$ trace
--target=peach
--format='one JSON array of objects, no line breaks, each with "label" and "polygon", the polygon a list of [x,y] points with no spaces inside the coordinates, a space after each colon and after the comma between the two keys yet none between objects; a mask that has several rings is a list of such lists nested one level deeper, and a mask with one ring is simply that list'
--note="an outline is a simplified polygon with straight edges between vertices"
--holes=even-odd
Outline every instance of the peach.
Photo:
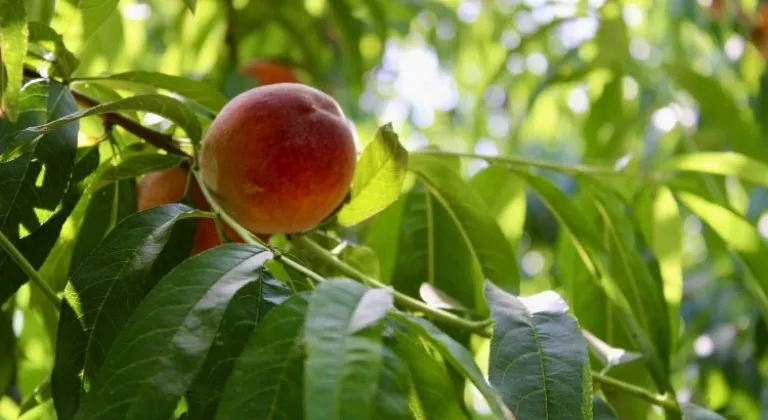
[{"label": "peach", "polygon": [[200,162],[202,179],[229,215],[250,231],[269,234],[302,232],[311,229],[331,214],[343,201],[349,189],[356,163],[356,152],[353,132],[337,102],[325,93],[303,84],[282,83],[254,88],[235,97],[224,107],[211,124],[202,143]]},{"label": "peach", "polygon": [[256,59],[241,67],[241,73],[253,79],[261,85],[266,85],[280,83],[297,83],[299,80],[293,71],[286,65],[279,62],[262,59]]},{"label": "peach", "polygon": [[[137,206],[139,211],[162,205],[178,202],[184,198],[188,171],[180,166],[168,170],[149,173],[142,178],[137,187]],[[222,244],[214,220],[200,217],[197,221],[197,227],[193,245],[190,255],[194,255]],[[210,207],[196,181],[192,178],[190,186],[190,196],[192,206],[198,209],[208,211]],[[225,224],[224,231],[226,238],[233,242],[242,242],[241,238],[229,225]],[[262,240],[269,240],[269,236],[259,235]]]}]

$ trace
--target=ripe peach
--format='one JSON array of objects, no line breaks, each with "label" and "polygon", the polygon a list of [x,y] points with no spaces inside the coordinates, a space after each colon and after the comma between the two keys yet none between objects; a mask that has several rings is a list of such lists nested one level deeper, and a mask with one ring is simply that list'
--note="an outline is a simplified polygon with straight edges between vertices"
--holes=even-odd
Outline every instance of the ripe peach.
[{"label": "ripe peach", "polygon": [[298,83],[299,80],[293,71],[287,65],[274,61],[262,59],[256,59],[245,65],[241,69],[241,73],[253,79],[261,85],[267,85],[279,83]]},{"label": "ripe peach", "polygon": [[202,143],[200,162],[203,180],[226,211],[244,227],[254,232],[273,234],[301,232],[314,227],[342,203],[349,189],[356,162],[356,153],[353,133],[338,103],[324,92],[302,84],[282,83],[251,89],[233,98],[221,111],[212,123]]},{"label": "ripe peach", "polygon": [[[181,201],[184,196],[188,171],[180,166],[168,170],[153,172],[144,176],[137,186],[137,206],[139,211],[145,210],[149,208]],[[197,227],[193,245],[190,255],[194,255],[222,244],[217,229],[213,220],[200,218],[197,222]],[[196,181],[192,178],[190,188],[191,203],[194,208],[207,211],[210,207]],[[229,225],[224,224],[224,233],[228,240],[234,242],[242,242],[241,238]],[[269,240],[268,236],[258,235],[262,240]]]}]

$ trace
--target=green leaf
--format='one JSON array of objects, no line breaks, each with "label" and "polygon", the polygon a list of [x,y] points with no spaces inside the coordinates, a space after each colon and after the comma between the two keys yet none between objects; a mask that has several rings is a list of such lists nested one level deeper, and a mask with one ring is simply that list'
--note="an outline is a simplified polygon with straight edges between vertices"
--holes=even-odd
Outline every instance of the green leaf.
[{"label": "green leaf", "polygon": [[[90,384],[101,369],[106,354],[113,346],[115,339],[146,294],[169,267],[158,264],[164,259],[176,262],[180,261],[188,255],[191,239],[174,233],[174,226],[180,220],[193,217],[196,213],[187,206],[175,204],[157,207],[130,216],[122,221],[82,262],[71,277],[65,292],[66,299],[62,305],[58,331],[56,359],[52,375],[52,390],[57,411],[61,419],[71,419],[78,407],[81,391],[80,374],[82,369],[85,378]],[[154,270],[156,263],[161,269]],[[170,242],[167,250],[163,248]]]},{"label": "green leaf", "polygon": [[404,198],[401,208],[401,220],[398,224],[378,227],[399,232],[395,243],[391,245],[394,263],[391,281],[396,289],[418,299],[422,283],[428,283],[443,291],[466,307],[472,309],[482,316],[487,314],[487,306],[482,296],[482,287],[483,273],[460,229],[442,203],[435,199],[434,195],[428,192],[420,181]]},{"label": "green leaf", "polygon": [[[556,278],[581,326],[592,333],[610,348],[604,348],[599,352],[605,354],[596,361],[621,362],[626,350],[634,353],[645,347],[640,344],[647,343],[646,347],[650,347],[650,340],[640,328],[621,296],[605,279],[601,273],[597,258],[583,240],[571,234],[570,227],[561,232],[555,251],[556,261],[554,265]],[[647,413],[651,408],[650,404],[621,392],[610,393],[604,390],[609,401],[616,409],[619,414],[618,418],[633,420],[646,420]],[[650,388],[654,386],[645,363],[626,363],[616,365],[608,372],[612,376],[645,387]],[[598,225],[596,211],[591,197],[585,194],[578,194],[569,203],[593,226]],[[596,347],[589,338],[590,334],[584,334],[592,350]],[[637,339],[633,336],[633,332],[637,332]]]},{"label": "green leaf", "polygon": [[729,249],[738,255],[741,260],[748,268],[751,274],[743,277],[744,286],[752,295],[760,306],[764,317],[768,318],[768,247],[755,227],[739,215],[731,210],[708,201],[694,194],[678,191],[676,195],[684,205],[714,231],[727,245]]},{"label": "green leaf", "polygon": [[104,171],[101,177],[101,181],[115,181],[136,178],[144,174],[155,171],[161,171],[178,166],[182,161],[181,157],[176,155],[149,153],[142,153],[128,156],[122,160],[116,165],[110,167]]},{"label": "green leaf", "polygon": [[373,419],[380,420],[414,420],[414,417],[409,407],[409,399],[411,388],[411,377],[408,367],[407,362],[398,357],[397,353],[392,349],[391,345],[387,345],[387,339],[385,336],[385,344],[382,350],[382,357],[383,363],[382,367],[375,399],[374,414]]},{"label": "green leaf", "polygon": [[109,19],[111,14],[116,12],[119,0],[79,0],[78,5],[81,10],[83,33],[83,40],[86,40],[99,30],[102,25]]},{"label": "green leaf", "polygon": [[489,380],[502,396],[507,407],[513,407],[514,414],[521,418],[570,418],[574,416],[584,419],[592,419],[592,384],[587,346],[578,324],[568,313],[568,305],[557,293],[549,291],[526,297],[516,297],[507,293],[490,283],[486,283],[486,294],[494,323],[494,330],[491,342],[489,368]]},{"label": "green leaf", "polygon": [[623,349],[612,346],[586,330],[583,330],[582,333],[590,350],[605,367],[611,367],[643,359],[642,355]]},{"label": "green leaf", "polygon": [[84,259],[89,256],[107,234],[123,219],[136,211],[136,196],[134,183],[131,179],[110,183],[93,192],[90,196],[84,216],[82,225],[78,231],[73,248],[70,265],[70,274],[74,273]]},{"label": "green leaf", "polygon": [[0,157],[7,157],[11,148],[16,150],[15,156],[6,161],[0,160],[0,209],[0,228],[12,241],[19,237],[19,225],[23,226],[27,232],[32,232],[50,217],[61,201],[70,182],[75,165],[78,129],[78,123],[63,124],[33,142],[19,146],[11,140],[15,131],[32,125],[41,124],[76,110],[76,104],[68,89],[54,81],[39,80],[27,84],[22,91],[21,102],[23,110],[16,125],[0,119]]},{"label": "green leaf", "polygon": [[184,0],[187,7],[193,14],[195,13],[197,2],[197,0]]},{"label": "green leaf", "polygon": [[768,153],[759,140],[759,130],[748,110],[738,105],[732,94],[716,79],[701,74],[689,68],[687,63],[677,63],[673,65],[666,65],[665,69],[672,79],[682,88],[690,93],[699,104],[701,114],[711,126],[716,127],[725,131],[724,140],[728,141],[734,150],[748,156],[753,156],[765,161],[768,157]]},{"label": "green leaf", "polygon": [[243,287],[251,283],[271,279],[263,264],[273,256],[257,247],[238,244],[226,244],[187,260],[177,266],[154,287],[119,333],[105,360],[101,373],[93,380],[90,392],[86,395],[75,419],[142,419],[169,418],[183,395],[192,383],[216,337],[217,330],[232,298]]},{"label": "green leaf", "polygon": [[594,420],[618,420],[618,417],[615,411],[608,402],[596,395],[594,395],[592,400],[594,413],[593,415]]},{"label": "green leaf", "polygon": [[683,222],[677,202],[668,187],[661,185],[647,190],[638,197],[635,207],[639,217],[644,217],[647,226],[642,229],[644,237],[658,260],[660,273],[663,280],[663,286],[664,296],[670,308],[671,322],[673,333],[673,338],[677,336],[676,332],[679,328],[678,314],[683,294]]},{"label": "green leaf", "polygon": [[[63,226],[75,207],[80,197],[79,191],[72,191],[65,197],[61,208],[38,229],[16,243],[17,248],[32,266],[35,270],[40,268],[50,253],[60,235]],[[29,280],[29,276],[12,261],[5,252],[0,252],[0,272],[2,272],[2,281],[0,281],[0,306],[16,294],[16,291]]]},{"label": "green leaf", "polygon": [[423,319],[397,312],[392,312],[391,317],[403,325],[412,337],[422,337],[428,341],[436,348],[449,365],[467,377],[485,399],[492,413],[499,419],[515,419],[514,415],[507,409],[502,398],[495,389],[487,383],[483,374],[476,364],[472,355],[469,351],[435,326]]},{"label": "green leaf", "polygon": [[52,54],[52,63],[51,67],[53,71],[49,71],[50,75],[62,77],[64,80],[68,80],[73,72],[79,64],[79,60],[64,45],[62,37],[51,28],[44,24],[36,22],[29,22],[29,42],[40,46]]},{"label": "green leaf", "polygon": [[141,111],[153,113],[169,119],[182,127],[193,143],[199,143],[202,131],[198,118],[189,108],[179,101],[167,96],[155,94],[134,96],[107,103],[103,103],[94,107],[83,110],[43,125],[27,128],[18,135],[25,137],[45,134],[61,126],[88,116],[98,115],[111,112],[124,111]]},{"label": "green leaf", "polygon": [[4,63],[7,82],[4,90],[0,79],[0,99],[2,99],[2,108],[10,121],[15,122],[24,108],[19,108],[20,95],[23,79],[23,62],[27,51],[29,30],[23,0],[0,0],[0,8],[3,12],[0,16],[0,50],[2,54],[0,62],[0,77],[3,73],[2,67]]},{"label": "green leaf", "polygon": [[393,130],[390,123],[379,128],[375,138],[364,149],[357,165],[351,188],[351,200],[343,206],[337,216],[338,223],[343,226],[353,226],[371,217],[384,209],[394,202],[399,197],[408,167],[408,154],[399,142],[397,134]]},{"label": "green leaf", "polygon": [[600,236],[597,230],[594,226],[562,191],[553,183],[545,178],[522,171],[515,170],[514,173],[522,177],[533,190],[542,200],[559,221],[569,229],[575,237],[592,247],[596,249],[602,249]]},{"label": "green leaf", "polygon": [[228,100],[222,93],[213,86],[205,82],[155,72],[135,71],[100,77],[81,78],[77,81],[102,84],[117,89],[135,90],[142,94],[148,87],[165,90],[179,95],[190,100],[216,114],[227,104]]},{"label": "green leaf", "polygon": [[520,241],[524,228],[526,213],[526,197],[525,184],[507,169],[493,164],[474,175],[470,181],[470,185],[487,206],[491,214],[496,220],[509,243],[516,244]]},{"label": "green leaf", "polygon": [[616,199],[593,186],[589,185],[588,193],[594,200],[595,207],[601,216],[608,246],[608,268],[613,283],[622,297],[622,306],[627,305],[633,315],[634,320],[651,340],[648,346],[643,348],[643,354],[646,358],[657,386],[663,391],[671,389],[669,380],[672,345],[669,310],[663,294],[663,287],[660,275],[656,270],[652,270],[654,261],[649,264],[641,253],[633,251],[644,243],[636,233],[634,226],[624,212],[622,206]]},{"label": "green leaf", "polygon": [[36,386],[32,394],[26,397],[19,408],[19,418],[21,419],[24,414],[43,404],[50,402],[52,397],[51,394],[51,390],[50,377],[46,377],[38,386]]},{"label": "green leaf", "polygon": [[497,285],[512,293],[519,291],[519,274],[514,251],[480,197],[453,171],[437,158],[423,155],[413,155],[409,157],[409,169],[430,186],[430,191],[443,206],[454,220],[472,253],[479,263],[485,276]]},{"label": "green leaf", "polygon": [[[335,27],[340,32],[338,36],[342,45],[341,60],[344,71],[344,78],[346,82],[345,91],[349,91],[349,97],[348,102],[355,100],[362,91],[362,83],[364,79],[364,70],[363,60],[359,46],[362,35],[361,23],[357,19],[352,13],[352,9],[346,0],[329,0],[328,5],[336,23]],[[350,107],[345,107],[345,109],[353,109]]]},{"label": "green leaf", "polygon": [[258,282],[252,283],[240,289],[235,295],[225,313],[218,328],[217,337],[207,354],[206,358],[187,394],[188,419],[210,420],[214,418],[225,386],[234,366],[235,361],[241,353],[253,334],[255,328],[273,308],[281,304],[291,296],[291,290],[284,284],[274,279],[265,278]]},{"label": "green leaf", "polygon": [[400,325],[396,324],[393,328],[394,336],[392,347],[399,358],[407,367],[412,383],[412,397],[416,402],[420,420],[449,420],[468,419],[456,397],[456,391],[453,386],[453,381],[445,364],[433,357],[421,339],[406,332]]},{"label": "green leaf", "polygon": [[303,402],[304,368],[302,339],[308,303],[308,294],[304,293],[290,298],[272,310],[257,327],[237,361],[223,393],[216,419],[223,420],[242,418],[255,418],[267,420],[280,419],[304,419]]},{"label": "green leaf", "polygon": [[49,24],[53,17],[55,9],[55,0],[24,0],[24,7],[30,24],[40,22],[43,24]]},{"label": "green leaf", "polygon": [[12,311],[0,311],[0,340],[5,344],[0,347],[0,389],[7,390],[9,385],[13,382],[15,382],[14,375],[15,368],[17,363],[16,358],[16,338],[12,326]]},{"label": "green leaf", "polygon": [[768,165],[744,155],[731,152],[700,152],[692,154],[685,154],[667,162],[658,169],[662,170],[696,172],[727,176],[735,176],[745,181],[768,187]]},{"label": "green leaf", "polygon": [[718,414],[703,407],[688,403],[684,403],[686,404],[681,404],[681,408],[683,412],[683,416],[685,420],[725,420],[725,417]]},{"label": "green leaf", "polygon": [[306,376],[305,411],[309,420],[318,419],[371,418],[382,364],[382,346],[381,342],[382,320],[393,305],[392,296],[386,289],[372,290],[352,280],[341,279],[321,283],[310,300],[305,335],[307,358],[305,368]]}]

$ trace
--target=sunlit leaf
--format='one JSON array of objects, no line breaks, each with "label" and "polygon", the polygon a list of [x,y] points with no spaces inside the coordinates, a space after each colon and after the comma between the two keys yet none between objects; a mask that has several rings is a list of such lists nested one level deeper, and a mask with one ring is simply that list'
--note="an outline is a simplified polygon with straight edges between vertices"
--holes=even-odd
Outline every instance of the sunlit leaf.
[{"label": "sunlit leaf", "polygon": [[587,346],[577,323],[568,313],[568,306],[560,296],[550,291],[527,297],[518,298],[503,291],[490,283],[486,283],[485,295],[488,300],[494,322],[494,333],[491,343],[489,370],[489,380],[500,393],[507,407],[511,407],[518,418],[562,418],[577,415],[583,419],[592,419],[592,387]]},{"label": "sunlit leaf", "polygon": [[217,330],[231,300],[238,291],[249,284],[269,279],[270,275],[264,268],[264,262],[272,256],[261,248],[236,244],[227,244],[188,259],[168,273],[147,296],[115,338],[114,345],[106,355],[104,366],[91,384],[91,391],[84,396],[81,408],[75,416],[75,420],[96,419],[134,419],[169,418],[180,399],[192,383],[216,337]]},{"label": "sunlit leaf", "polygon": [[666,163],[661,166],[660,170],[685,171],[704,173],[727,176],[735,176],[745,181],[768,187],[768,165],[744,155],[731,152],[700,152],[693,154],[688,154],[677,157]]},{"label": "sunlit leaf", "polygon": [[259,325],[236,362],[231,376],[227,383],[217,414],[216,419],[221,420],[252,417],[266,420],[304,418],[303,392],[304,372],[303,348],[302,339],[308,303],[307,295],[301,294],[290,298],[272,310]]},{"label": "sunlit leaf", "polygon": [[120,0],[78,0],[78,6],[81,11],[84,39],[87,39],[99,30],[102,25],[104,25],[107,20],[113,13],[117,13],[117,7]]},{"label": "sunlit leaf", "polygon": [[64,44],[61,36],[48,26],[37,22],[29,22],[29,42],[37,44],[46,49],[52,56],[51,75],[63,77],[67,81],[79,64],[79,60],[68,50]]},{"label": "sunlit leaf", "polygon": [[[3,12],[0,16],[0,50],[2,50],[2,61],[0,61],[0,99],[2,99],[2,109],[10,121],[16,121],[23,108],[19,109],[20,94],[23,78],[23,63],[27,50],[28,34],[29,30],[23,0],[0,0],[0,8]],[[5,66],[6,86],[2,87],[3,64]]]},{"label": "sunlit leaf", "polygon": [[308,419],[337,419],[349,417],[367,418],[372,417],[376,391],[382,366],[382,351],[381,334],[383,317],[392,306],[392,298],[368,289],[360,283],[341,279],[320,284],[310,300],[305,334],[307,357],[305,368],[306,376],[305,408]]},{"label": "sunlit leaf", "polygon": [[169,91],[188,99],[214,113],[218,113],[229,100],[213,86],[205,82],[193,80],[186,78],[155,72],[136,71],[116,74],[100,77],[80,78],[77,82],[87,82],[103,84],[116,89],[138,90],[138,93],[144,93],[147,87]]},{"label": "sunlit leaf", "polygon": [[379,128],[375,138],[365,147],[357,165],[351,188],[351,200],[343,206],[337,216],[338,223],[343,226],[352,226],[376,214],[388,206],[397,199],[400,194],[408,165],[408,154],[399,142],[397,135],[393,130],[390,123]]},{"label": "sunlit leaf", "polygon": [[472,177],[470,185],[485,203],[496,220],[504,234],[510,243],[517,244],[523,232],[526,213],[526,197],[525,184],[507,169],[499,166],[489,166]]}]

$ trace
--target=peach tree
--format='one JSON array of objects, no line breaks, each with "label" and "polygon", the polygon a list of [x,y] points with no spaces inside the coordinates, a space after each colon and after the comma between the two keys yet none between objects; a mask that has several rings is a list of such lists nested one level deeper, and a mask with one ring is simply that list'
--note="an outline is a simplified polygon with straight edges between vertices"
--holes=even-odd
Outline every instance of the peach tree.
[{"label": "peach tree", "polygon": [[[768,250],[754,223],[719,196],[727,182],[737,181],[747,189],[768,187],[766,150],[754,121],[744,117],[723,89],[717,97],[696,97],[735,139],[726,146],[676,152],[647,168],[622,158],[617,164],[561,163],[516,155],[457,151],[436,141],[425,147],[405,147],[392,123],[381,124],[364,139],[352,123],[364,119],[355,99],[362,93],[364,74],[381,56],[365,57],[367,39],[403,30],[396,22],[417,20],[422,6],[438,15],[451,12],[442,2],[329,1],[322,13],[305,12],[304,2],[273,3],[274,11],[224,1],[212,22],[225,23],[216,63],[207,77],[164,73],[161,68],[111,72],[79,71],[84,60],[95,63],[88,48],[69,49],[65,30],[77,29],[85,38],[102,36],[105,50],[131,47],[109,44],[119,1],[44,1],[0,0],[0,93],[0,305],[0,417],[89,419],[622,419],[626,418],[719,419],[718,408],[682,397],[677,373],[688,326],[681,315],[683,215],[696,215],[720,254],[736,262],[759,317],[768,314]],[[293,110],[290,102],[238,102],[243,119],[217,122],[223,108],[247,94],[286,86],[246,80],[233,69],[248,38],[249,21],[285,44],[284,33],[266,29],[276,21],[297,37],[308,22],[328,30],[326,37],[299,43],[299,59],[285,61],[305,70],[302,83],[313,84],[337,99],[349,120],[327,133],[327,122]],[[544,216],[553,255],[548,287],[533,287],[521,268],[520,248],[531,212]],[[171,198],[146,206],[137,204],[137,187],[157,173],[180,170]],[[47,344],[36,350],[53,362],[43,370],[27,370],[30,338],[23,333],[32,321]],[[680,66],[664,69],[669,80],[694,93],[709,80]],[[207,155],[242,128],[241,147],[216,156],[217,182],[206,178]],[[343,153],[328,152],[339,134],[358,143],[353,175]],[[158,9],[175,7],[180,20],[215,2],[154,3]],[[299,131],[318,138],[316,146],[281,147]],[[345,181],[335,198],[324,198],[323,175]],[[263,219],[289,221],[265,231],[251,231],[254,211]],[[191,253],[201,229],[210,229],[215,242]],[[302,213],[323,213],[307,227],[293,229]],[[598,63],[614,70],[623,57],[605,53]],[[483,162],[483,169],[469,175],[462,169],[469,162]],[[274,110],[256,127],[251,112],[266,112]],[[279,163],[253,171],[268,156]],[[293,194],[286,203],[274,197],[287,189]],[[582,73],[551,74],[565,81]],[[722,116],[720,105],[726,102],[733,115]],[[61,21],[70,15],[80,19],[66,27]],[[340,68],[345,82],[334,84]],[[154,188],[172,186],[164,178]]]}]

